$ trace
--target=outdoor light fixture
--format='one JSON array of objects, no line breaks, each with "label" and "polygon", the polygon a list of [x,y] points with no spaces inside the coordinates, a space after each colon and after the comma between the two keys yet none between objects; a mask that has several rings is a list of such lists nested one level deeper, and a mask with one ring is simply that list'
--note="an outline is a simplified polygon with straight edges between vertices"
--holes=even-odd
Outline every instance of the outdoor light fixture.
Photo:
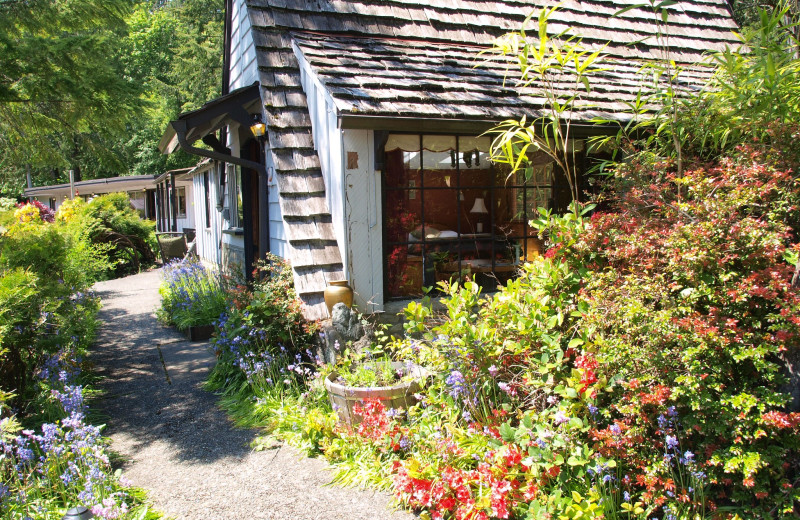
[{"label": "outdoor light fixture", "polygon": [[[479,215],[484,214],[488,214],[488,210],[485,205],[484,198],[478,196],[475,201],[470,213]],[[479,234],[483,232],[483,222],[476,222],[476,230]]]},{"label": "outdoor light fixture", "polygon": [[266,134],[266,125],[267,124],[263,123],[261,114],[257,113],[252,115],[252,124],[250,127],[253,136],[259,139],[263,139]]},{"label": "outdoor light fixture", "polygon": [[62,520],[87,520],[93,518],[94,516],[90,510],[83,505],[69,509],[66,513],[62,518]]}]

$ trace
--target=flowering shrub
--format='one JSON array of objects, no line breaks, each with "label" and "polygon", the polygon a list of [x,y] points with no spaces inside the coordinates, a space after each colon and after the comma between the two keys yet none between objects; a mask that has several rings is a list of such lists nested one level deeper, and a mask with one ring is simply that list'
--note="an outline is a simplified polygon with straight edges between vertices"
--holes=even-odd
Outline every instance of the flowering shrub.
[{"label": "flowering shrub", "polygon": [[57,220],[68,223],[71,222],[80,216],[86,204],[82,198],[78,197],[78,198],[64,200],[59,206],[55,216]]},{"label": "flowering shrub", "polygon": [[[595,331],[601,372],[619,379],[614,401],[607,401],[606,419],[615,421],[627,434],[652,439],[677,438],[697,470],[688,474],[701,475],[707,490],[702,497],[675,505],[673,509],[696,512],[735,507],[762,516],[792,514],[798,495],[794,487],[800,465],[798,441],[784,408],[789,398],[783,391],[782,355],[795,347],[792,339],[798,336],[798,292],[790,286],[793,267],[783,259],[797,249],[796,223],[800,209],[800,187],[791,172],[771,167],[762,153],[751,148],[713,167],[697,167],[678,178],[667,166],[633,164],[620,171],[619,184],[625,187],[612,213],[594,215],[588,231],[560,249],[555,258],[570,265],[589,265],[593,270],[581,292],[588,309],[582,326]],[[677,480],[671,443],[663,441],[636,447],[637,459],[625,460],[634,480],[640,477],[647,484],[641,488],[658,503],[675,501],[664,484]],[[665,427],[663,407],[672,406],[677,418]],[[788,428],[776,427],[775,418]]]},{"label": "flowering shrub", "polygon": [[30,202],[17,204],[17,208],[14,214],[15,219],[20,223],[41,222],[54,222],[55,216],[55,212],[54,211],[37,200],[34,200]]},{"label": "flowering shrub", "polygon": [[[228,291],[234,303],[214,324],[217,332],[214,342],[215,351],[220,361],[218,365],[220,371],[235,368],[249,380],[258,376],[269,384],[274,384],[277,379],[276,374],[283,374],[282,379],[289,373],[304,379],[310,376],[317,361],[316,356],[311,352],[316,327],[305,320],[300,311],[300,302],[293,289],[291,269],[283,260],[273,255],[268,255],[266,259],[259,262],[255,271],[252,291],[237,285]],[[263,374],[272,374],[265,378]]]},{"label": "flowering shrub", "polygon": [[67,509],[81,503],[89,506],[98,518],[157,518],[142,503],[142,492],[128,487],[111,469],[99,429],[86,421],[85,389],[81,372],[82,359],[94,338],[99,300],[87,289],[102,270],[103,264],[87,244],[58,226],[28,223],[15,225],[0,241],[0,393],[0,517],[17,520],[60,518]]},{"label": "flowering shrub", "polygon": [[166,323],[175,325],[182,331],[192,326],[203,325],[210,325],[221,316],[227,307],[225,294],[218,274],[210,271],[196,258],[187,258],[167,264],[163,269],[163,282],[159,288],[159,292],[161,296],[161,307],[157,313],[160,319]]},{"label": "flowering shrub", "polygon": [[[98,428],[87,423],[83,387],[77,383],[80,371],[74,357],[74,351],[66,349],[48,359],[37,375],[44,384],[52,387],[50,398],[58,403],[62,419],[42,424],[39,435],[31,429],[20,430],[18,425],[0,429],[0,477],[0,513],[7,519],[24,519],[53,518],[49,513],[58,513],[58,518],[69,508],[79,503],[88,505],[95,517],[108,519],[129,518],[159,518],[142,504],[141,492],[131,488],[127,481],[112,471],[105,449],[106,444]],[[13,419],[7,416],[1,422],[9,426]]]}]

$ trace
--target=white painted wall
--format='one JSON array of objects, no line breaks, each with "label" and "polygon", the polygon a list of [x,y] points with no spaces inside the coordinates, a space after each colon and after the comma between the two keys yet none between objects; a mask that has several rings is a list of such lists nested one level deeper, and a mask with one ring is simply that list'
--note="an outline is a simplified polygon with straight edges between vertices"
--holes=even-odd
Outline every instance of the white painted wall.
[{"label": "white painted wall", "polygon": [[381,171],[374,171],[374,133],[370,130],[343,130],[343,149],[345,158],[350,151],[358,155],[357,167],[348,169],[345,161],[344,166],[344,183],[346,187],[345,213],[347,224],[347,261],[346,270],[355,293],[355,300],[358,307],[366,312],[383,311],[383,272]]},{"label": "white painted wall", "polygon": [[[217,168],[211,167],[207,170],[209,174],[209,193],[205,191],[203,171],[198,172],[192,177],[193,206],[193,213],[196,226],[196,246],[198,256],[206,262],[217,265],[221,264],[221,253],[219,248],[222,222],[221,214],[216,208],[216,196],[219,177]],[[207,226],[206,220],[204,197],[209,196],[209,221]]]},{"label": "white painted wall", "polygon": [[245,0],[236,0],[232,6],[232,26],[231,39],[230,74],[229,85],[231,90],[250,85],[259,79],[256,60],[256,51],[251,30],[251,25],[247,11]]},{"label": "white painted wall", "polygon": [[326,190],[326,200],[331,215],[336,237],[343,259],[345,276],[350,278],[347,246],[347,217],[345,207],[345,176],[344,171],[346,154],[343,149],[343,131],[338,126],[338,112],[333,99],[313,72],[300,51],[295,47],[295,52],[301,68],[301,82],[307,98],[312,125],[314,145],[319,157]]},{"label": "white painted wall", "polygon": [[193,208],[195,197],[193,193],[193,185],[189,182],[178,182],[176,186],[185,188],[186,200],[186,213],[184,218],[177,218],[177,225],[178,231],[183,231],[184,228],[195,228],[195,223],[196,221]]}]

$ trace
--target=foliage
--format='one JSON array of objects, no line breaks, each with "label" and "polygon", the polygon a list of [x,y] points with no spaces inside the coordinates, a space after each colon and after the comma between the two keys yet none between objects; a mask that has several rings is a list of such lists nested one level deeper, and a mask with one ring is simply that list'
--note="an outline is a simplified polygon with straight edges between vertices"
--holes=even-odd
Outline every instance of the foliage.
[{"label": "foliage", "polygon": [[69,295],[76,291],[82,291],[102,277],[110,266],[103,253],[76,234],[60,226],[36,221],[14,224],[0,239],[0,270],[7,271],[17,268],[25,270],[36,276],[38,285],[44,293],[54,297]]},{"label": "foliage", "polygon": [[[529,178],[532,174],[532,153],[541,151],[548,155],[565,174],[573,201],[579,199],[579,165],[575,155],[576,151],[571,140],[571,127],[574,114],[592,107],[580,96],[590,91],[590,82],[593,75],[604,70],[601,66],[603,48],[592,52],[583,47],[581,39],[570,35],[565,31],[553,36],[548,34],[548,19],[557,10],[557,6],[552,8],[539,10],[537,39],[530,39],[525,29],[507,34],[495,40],[492,52],[503,57],[510,56],[519,70],[515,87],[520,89],[536,86],[541,96],[545,98],[545,107],[538,117],[504,121],[489,132],[497,135],[491,146],[492,161],[512,166],[511,174],[523,169]],[[524,21],[523,27],[529,23],[535,12]]]},{"label": "foliage", "polygon": [[117,277],[136,273],[151,266],[155,261],[154,251],[156,247],[153,222],[141,219],[138,213],[133,209],[127,193],[113,193],[92,198],[87,204],[72,202],[59,208],[59,220],[66,222],[80,235],[86,238],[91,244],[105,252],[113,269],[109,271],[108,276]]},{"label": "foliage", "polygon": [[159,319],[168,324],[174,325],[180,330],[185,330],[192,326],[211,325],[225,312],[227,306],[224,292],[218,274],[209,270],[202,265],[198,259],[190,257],[166,265],[163,270],[164,281],[158,290],[161,295],[161,307],[158,311]]},{"label": "foliage", "polygon": [[410,378],[409,371],[406,367],[395,368],[392,359],[384,356],[374,357],[368,352],[363,352],[359,355],[351,353],[347,348],[342,357],[337,361],[336,368],[337,378],[336,382],[353,387],[374,387],[391,386]]},{"label": "foliage", "polygon": [[80,370],[78,358],[83,349],[76,342],[65,347],[42,363],[36,374],[42,388],[42,397],[54,411],[57,418],[41,425],[38,434],[31,429],[23,430],[13,416],[7,415],[6,398],[0,395],[0,474],[0,513],[7,519],[50,519],[61,518],[69,508],[79,503],[88,505],[97,518],[120,518],[155,519],[160,517],[145,504],[142,491],[134,488],[117,472],[112,471],[106,451],[107,442],[100,436],[100,428],[88,424],[86,420],[85,388],[79,384]]},{"label": "foliage", "polygon": [[800,124],[800,63],[797,54],[800,42],[797,38],[797,25],[788,23],[789,4],[782,3],[772,10],[760,10],[757,24],[744,30],[739,36],[741,43],[737,48],[711,54],[716,71],[710,85],[696,99],[688,100],[683,110],[683,117],[678,123],[687,146],[693,146],[695,155],[717,155],[733,149],[738,145],[754,138],[769,142],[776,128]]},{"label": "foliage", "polygon": [[0,49],[4,50],[0,63],[0,102],[7,110],[0,111],[0,191],[16,195],[23,191],[26,173],[30,173],[36,185],[68,182],[67,169],[74,169],[79,180],[129,174],[153,174],[194,164],[197,159],[181,151],[168,155],[161,154],[156,146],[167,124],[181,112],[195,109],[220,94],[224,3],[220,0],[176,0],[163,2],[75,0],[56,3],[40,0],[20,2],[0,2]]},{"label": "foliage", "polygon": [[96,158],[109,159],[99,141],[113,132],[123,130],[125,122],[137,105],[135,84],[123,75],[119,65],[108,58],[117,53],[118,42],[125,33],[129,3],[121,0],[70,0],[58,2],[34,0],[22,2],[0,2],[0,103],[0,144],[5,162],[12,160],[14,164],[53,167],[64,167],[72,164],[72,158],[84,148],[92,148]]},{"label": "foliage", "polygon": [[56,223],[41,218],[40,208],[35,205],[26,205],[17,210],[21,216],[0,239],[0,516],[11,519],[58,519],[78,503],[88,504],[97,517],[150,519],[159,518],[143,503],[143,491],[131,488],[111,468],[100,430],[86,421],[84,358],[94,338],[99,301],[87,288],[110,268],[102,253],[62,222]]},{"label": "foliage", "polygon": [[[778,149],[785,147],[795,150],[800,102],[800,95],[797,23],[792,22],[790,5],[781,1],[775,8],[758,9],[758,23],[743,29],[737,36],[741,42],[736,48],[709,53],[708,63],[704,64],[713,75],[701,91],[692,92],[680,87],[684,69],[669,59],[646,63],[642,68],[643,76],[653,78],[642,86],[634,101],[628,103],[631,120],[620,127],[617,136],[593,138],[595,147],[611,146],[627,157],[638,155],[675,158],[680,174],[684,156],[714,160],[734,152],[737,146],[759,140]],[[669,15],[664,3],[652,3],[625,7],[620,11],[651,5],[656,14]],[[666,42],[669,35],[665,26],[659,33],[665,55],[670,55]],[[604,120],[596,122],[614,125],[620,122]],[[798,160],[798,153],[794,152],[793,160]]]},{"label": "foliage", "polygon": [[[793,249],[800,191],[793,175],[764,162],[762,153],[744,149],[738,156],[711,167],[698,167],[679,177],[661,165],[633,164],[620,171],[619,184],[626,187],[613,214],[594,216],[591,231],[558,253],[570,265],[592,265],[594,275],[586,281],[584,295],[590,309],[583,319],[601,343],[596,354],[605,374],[628,381],[622,401],[614,404],[608,418],[616,421],[632,441],[666,430],[658,420],[658,406],[674,405],[679,419],[673,428],[682,448],[690,451],[708,476],[710,493],[706,506],[720,503],[766,516],[790,513],[797,497],[792,485],[798,470],[796,437],[791,433],[790,419],[786,419],[781,356],[794,348],[792,340],[798,333],[793,317],[800,300],[790,284],[792,269],[783,256]],[[649,477],[668,479],[671,471],[649,465]],[[652,485],[647,489],[655,498],[666,496],[666,490]],[[650,453],[651,464],[664,454]]]}]

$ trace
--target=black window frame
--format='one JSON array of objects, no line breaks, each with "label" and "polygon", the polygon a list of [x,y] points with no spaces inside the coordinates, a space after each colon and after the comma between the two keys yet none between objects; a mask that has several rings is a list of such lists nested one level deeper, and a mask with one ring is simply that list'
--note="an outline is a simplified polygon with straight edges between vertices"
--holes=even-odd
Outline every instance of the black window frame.
[{"label": "black window frame", "polygon": [[[537,188],[526,177],[522,183],[497,185],[497,166],[489,161],[491,185],[470,185],[462,184],[462,168],[461,163],[465,153],[460,150],[461,138],[476,138],[470,134],[402,132],[392,132],[388,135],[415,135],[419,137],[419,185],[401,187],[388,185],[387,180],[389,162],[386,151],[383,147],[383,168],[381,177],[382,201],[383,292],[385,301],[397,301],[422,296],[422,288],[435,285],[435,283],[426,283],[425,277],[430,268],[428,256],[429,244],[426,231],[422,233],[419,241],[390,241],[386,224],[388,207],[387,198],[390,192],[416,192],[416,196],[421,197],[420,226],[434,224],[425,220],[425,192],[432,190],[453,190],[459,195],[462,189],[483,190],[487,193],[485,203],[489,211],[488,238],[475,238],[476,242],[489,243],[489,257],[491,261],[491,268],[493,275],[497,267],[498,237],[494,232],[497,223],[493,201],[496,200],[497,190],[523,190],[523,208],[527,209],[527,195],[529,190]],[[436,186],[425,186],[424,136],[454,136],[456,141],[455,157],[456,175],[455,184],[446,187]],[[420,246],[422,251],[422,284],[419,295],[390,295],[389,257],[394,247],[400,246],[408,248],[409,245]],[[530,226],[529,221],[537,216],[527,214],[521,220],[523,230],[522,234],[502,237],[505,241],[512,240],[521,241],[521,259],[528,256],[529,239],[538,238],[538,231]],[[460,237],[449,242],[437,241],[437,245],[450,243],[459,244],[457,256],[457,273],[464,273],[464,259],[459,245],[467,241],[461,238],[466,233],[462,233],[462,220],[461,215],[464,203],[457,195],[457,210],[458,214],[456,231]],[[550,178],[548,207],[553,208],[556,203],[554,198],[559,188],[558,177],[554,164]]]}]

